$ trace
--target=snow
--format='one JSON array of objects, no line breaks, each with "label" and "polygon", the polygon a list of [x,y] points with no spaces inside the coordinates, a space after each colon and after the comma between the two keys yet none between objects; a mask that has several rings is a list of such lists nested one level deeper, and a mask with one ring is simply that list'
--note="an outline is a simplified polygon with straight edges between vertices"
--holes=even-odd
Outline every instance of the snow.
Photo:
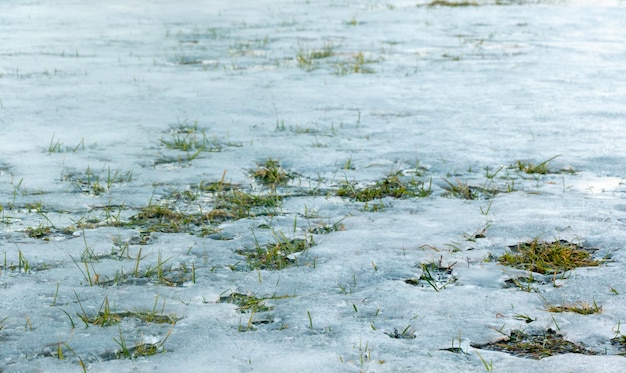
[{"label": "snow", "polygon": [[[0,201],[2,208],[0,287],[0,370],[8,372],[79,372],[81,359],[88,371],[343,372],[486,371],[479,355],[498,372],[617,372],[626,370],[626,361],[610,343],[626,316],[623,242],[626,238],[626,147],[625,114],[626,11],[622,1],[512,1],[510,6],[482,0],[479,7],[427,7],[425,1],[376,0],[182,1],[71,1],[39,2],[11,0],[0,3]],[[220,225],[225,241],[183,233],[151,233],[148,245],[138,245],[139,227],[98,226],[56,235],[47,240],[27,237],[26,227],[68,227],[89,219],[104,220],[107,205],[125,221],[145,206],[175,192],[224,178],[255,192],[260,190],[248,172],[270,157],[298,176],[285,190],[290,193],[319,187],[324,193],[286,197],[279,215],[227,221]],[[539,286],[539,293],[505,287],[505,279],[529,273],[485,260],[503,254],[508,246],[537,237],[579,241],[612,259],[601,266],[572,270],[565,279]],[[314,237],[315,245],[300,257],[309,264],[278,270],[232,270],[234,264],[246,262],[237,251],[272,241],[277,231],[291,237],[303,237],[311,225],[342,223],[346,229]],[[537,360],[471,347],[500,339],[514,329],[541,330],[558,328],[566,339],[586,346],[598,355],[564,354]],[[433,183],[431,197],[384,200],[381,212],[366,211],[363,204],[331,193],[345,180],[366,186],[397,170],[413,176]],[[105,279],[132,272],[141,248],[141,270],[165,260],[174,267],[195,265],[196,278],[173,288],[144,279],[113,286],[88,286],[93,274]],[[191,161],[163,162],[189,155],[163,146],[176,126],[195,123],[223,146],[222,152],[203,152]],[[180,318],[175,325],[148,323],[127,317],[117,326],[86,326],[76,314],[96,315],[106,298],[114,311],[163,310]],[[230,292],[289,297],[265,301],[273,310],[252,317],[274,321],[243,332],[252,316],[219,299]],[[404,282],[422,275],[421,263],[439,262],[452,268],[455,281],[439,291]],[[82,193],[71,175],[84,175],[87,167],[105,180],[109,171],[133,174],[99,195]],[[445,197],[446,181],[515,190],[475,200]],[[164,342],[165,353],[134,359],[113,358],[121,333],[129,344]],[[578,301],[597,302],[602,314],[547,313],[544,305]],[[538,163],[556,156],[549,169],[576,171],[528,176],[509,167],[519,161]],[[297,55],[331,46],[335,55],[314,61],[311,71],[298,66]],[[107,257],[118,242],[127,242],[130,259]],[[394,339],[387,334],[411,325],[416,338]],[[351,73],[360,52],[369,73]],[[87,249],[98,257],[87,270],[80,258]],[[30,271],[11,267],[26,258]],[[486,238],[466,239],[486,227]],[[529,324],[515,316],[527,315],[536,320]],[[492,173],[503,167],[491,181],[485,168]],[[48,151],[58,142],[61,151]],[[459,346],[463,353],[446,351]]]}]

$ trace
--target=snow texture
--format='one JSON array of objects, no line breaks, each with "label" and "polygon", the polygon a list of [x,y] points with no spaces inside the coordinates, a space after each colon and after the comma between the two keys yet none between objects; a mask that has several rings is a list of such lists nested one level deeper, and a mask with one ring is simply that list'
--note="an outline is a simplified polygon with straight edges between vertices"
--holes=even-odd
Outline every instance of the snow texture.
[{"label": "snow texture", "polygon": [[[481,372],[626,372],[625,352],[611,343],[626,318],[624,273],[626,232],[626,30],[624,1],[480,1],[462,6],[428,6],[427,2],[394,0],[90,1],[62,0],[51,2],[8,0],[0,2],[0,195],[2,226],[0,245],[0,372],[62,372],[86,370],[96,372]],[[178,212],[207,213],[215,196],[202,192],[196,201],[172,196],[196,193],[198,184],[225,181],[248,193],[270,193],[250,175],[268,159],[277,160],[294,178],[276,191],[284,197],[274,215],[259,213],[214,224],[212,234],[145,232],[150,228],[128,224],[144,207],[171,203]],[[505,282],[530,273],[489,260],[505,254],[509,246],[534,239],[571,241],[596,250],[593,257],[609,259],[597,267],[576,268],[555,280],[549,275],[529,293]],[[537,360],[473,347],[502,339],[512,331],[550,329],[597,354],[563,354]],[[310,249],[290,256],[299,264],[282,270],[248,268],[244,253],[282,237],[314,239]],[[414,181],[433,192],[427,197],[384,198],[366,202],[335,195],[340,186],[371,186],[391,174]],[[82,323],[80,315],[92,317],[103,311],[107,301],[112,313],[153,311],[178,318],[175,324],[147,322],[124,316],[118,325],[102,326]],[[223,298],[234,293],[266,298],[267,311],[243,312]],[[597,303],[603,312],[590,315],[547,312],[546,304]],[[183,128],[214,151],[168,149]],[[128,346],[159,346],[157,354],[129,359],[117,354],[123,337]],[[471,185],[479,195],[472,200],[449,195],[450,185]],[[527,174],[515,167],[517,162],[536,165],[548,160],[548,174]],[[169,283],[138,274],[159,268],[172,276]],[[437,271],[437,291],[424,280],[424,265]],[[29,233],[37,228],[49,231],[41,238]],[[310,228],[334,226],[328,233]]]}]

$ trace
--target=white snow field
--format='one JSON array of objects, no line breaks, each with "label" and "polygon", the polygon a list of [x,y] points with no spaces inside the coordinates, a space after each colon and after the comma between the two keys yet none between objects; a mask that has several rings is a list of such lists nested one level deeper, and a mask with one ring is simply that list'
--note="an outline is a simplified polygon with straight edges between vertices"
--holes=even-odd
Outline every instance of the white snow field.
[{"label": "white snow field", "polygon": [[[622,1],[408,1],[404,0],[78,1],[4,0],[0,6],[0,372],[626,372],[626,253],[626,3]],[[526,243],[564,247],[591,255],[589,265],[540,271],[534,258],[515,265],[501,259],[520,252]]]}]

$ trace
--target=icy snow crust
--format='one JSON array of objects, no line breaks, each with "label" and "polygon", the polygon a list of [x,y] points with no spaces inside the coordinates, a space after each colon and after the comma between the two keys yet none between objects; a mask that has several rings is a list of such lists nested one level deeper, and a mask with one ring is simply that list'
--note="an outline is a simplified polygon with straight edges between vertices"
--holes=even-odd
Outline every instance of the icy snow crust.
[{"label": "icy snow crust", "polygon": [[[0,191],[2,210],[0,289],[0,370],[7,372],[81,372],[81,360],[89,371],[335,372],[344,371],[409,372],[485,372],[486,364],[499,372],[625,372],[626,360],[610,342],[624,320],[626,215],[626,85],[626,10],[621,2],[480,2],[479,6],[426,6],[415,1],[74,1],[36,2],[11,0],[0,3]],[[277,192],[285,196],[277,213],[221,222],[215,235],[153,232],[141,244],[141,227],[108,224],[114,219],[124,223],[149,204],[162,204],[176,192],[192,191],[199,183],[225,180],[250,193],[267,193],[249,174],[270,157],[297,177]],[[580,242],[611,260],[600,266],[576,269],[532,292],[505,286],[505,280],[528,272],[491,262],[514,244],[536,238]],[[550,328],[597,355],[561,354],[539,360],[471,347],[505,338],[513,329],[544,330]],[[335,195],[342,182],[369,185],[397,171],[433,186],[426,198],[384,198],[367,204]],[[273,241],[280,232],[289,238],[313,237],[314,245],[298,256],[299,265],[280,270],[248,270],[241,252]],[[179,318],[175,325],[151,323],[127,316],[114,326],[85,326],[78,314],[97,315],[106,299],[112,312],[155,310]],[[195,275],[173,286],[144,277],[114,285],[88,283],[134,272],[138,254],[140,272],[167,260],[165,268],[195,268]],[[222,150],[196,154],[166,148],[175,128],[195,122]],[[423,283],[414,286],[404,281],[422,276],[421,263],[452,265],[453,282],[438,291]],[[289,295],[264,302],[273,309],[252,315],[219,298],[232,292],[266,297]],[[446,181],[497,188],[502,193],[470,200],[446,196]],[[129,359],[115,355],[122,335],[128,345],[159,343],[169,336],[156,355]],[[105,180],[109,170],[124,175],[98,194],[76,181],[88,168]],[[581,301],[602,305],[600,314],[549,313],[545,305]],[[538,163],[556,156],[547,175],[529,175],[509,167],[519,161]],[[45,239],[28,237],[26,228],[57,227],[56,234]],[[324,234],[307,233],[310,227],[341,222],[343,229]],[[298,58],[327,47],[333,54],[307,64]],[[173,203],[179,210],[210,206],[209,196],[203,204]],[[410,325],[416,338],[390,338]],[[485,228],[485,238],[468,239]],[[537,320],[527,324],[520,314]],[[125,246],[128,257],[116,255]]]}]

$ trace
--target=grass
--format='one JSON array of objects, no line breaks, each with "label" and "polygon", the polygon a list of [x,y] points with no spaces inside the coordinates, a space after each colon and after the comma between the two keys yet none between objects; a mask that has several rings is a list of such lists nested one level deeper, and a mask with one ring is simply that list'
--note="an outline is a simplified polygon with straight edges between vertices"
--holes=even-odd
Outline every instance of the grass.
[{"label": "grass", "polygon": [[[295,57],[298,66],[306,71],[312,71],[322,65],[322,61],[325,61],[327,66],[331,66],[336,75],[361,74],[371,74],[376,71],[368,65],[379,61],[366,58],[362,51],[341,56],[337,58],[330,58],[337,56],[333,43],[325,43],[321,49],[315,49],[311,50],[299,49]],[[357,19],[352,19],[349,25],[358,25]],[[284,129],[284,124],[281,126],[276,127]]]},{"label": "grass", "polygon": [[281,232],[276,235],[276,241],[262,246],[257,242],[255,249],[251,251],[247,250],[241,250],[237,252],[246,258],[248,269],[253,270],[261,269],[270,270],[281,270],[298,264],[298,254],[305,252],[315,244],[311,237],[288,239]]},{"label": "grass", "polygon": [[294,175],[285,170],[280,164],[278,160],[268,159],[265,162],[258,164],[256,169],[251,172],[251,176],[258,182],[264,185],[274,187],[281,185],[284,185],[294,177]]},{"label": "grass", "polygon": [[[143,233],[150,232],[175,233],[185,232],[201,236],[205,236],[219,232],[218,224],[230,220],[236,220],[258,216],[273,216],[280,212],[282,197],[276,193],[273,186],[269,192],[255,194],[241,190],[239,185],[228,183],[223,180],[216,182],[202,182],[198,185],[184,191],[174,191],[156,203],[151,201],[148,205],[141,208],[125,222],[120,219],[123,207],[115,211],[111,209],[105,208],[106,219],[102,221],[98,220],[94,222],[80,221],[81,226],[93,227],[101,225],[130,228],[139,228]],[[58,230],[44,226],[26,231],[29,235],[39,237],[54,233],[58,234]],[[275,176],[265,176],[269,178]]]},{"label": "grass", "polygon": [[374,62],[376,60],[366,59],[363,52],[359,51],[350,58],[338,62],[334,65],[335,75],[362,74],[372,74],[376,71],[367,65]]},{"label": "grass", "polygon": [[89,265],[87,259],[81,262],[84,266],[84,270],[79,262],[73,259],[77,267],[81,272],[85,280],[90,286],[97,285],[103,287],[118,286],[128,284],[143,284],[148,283],[168,286],[171,287],[179,287],[189,282],[195,283],[196,279],[196,265],[193,261],[191,264],[183,263],[179,263],[176,265],[168,264],[172,258],[163,259],[161,251],[159,251],[156,263],[149,264],[141,266],[142,260],[146,259],[142,254],[142,249],[140,248],[137,253],[137,258],[123,257],[118,254],[108,254],[101,257],[118,260],[131,259],[135,261],[133,270],[127,274],[123,269],[116,271],[113,278],[97,273],[93,267],[93,265]]},{"label": "grass", "polygon": [[278,296],[274,295],[267,297],[258,298],[253,294],[245,294],[233,292],[228,295],[220,296],[219,302],[234,304],[238,306],[237,310],[242,313],[252,312],[256,313],[261,312],[267,312],[273,310],[273,306],[266,305],[265,301],[270,300],[275,300],[289,298],[289,295]]},{"label": "grass", "polygon": [[45,224],[41,224],[36,227],[28,227],[23,231],[28,237],[33,238],[40,239],[44,241],[50,241],[51,237],[56,236],[63,236],[70,237],[73,235],[74,231],[73,227],[57,228]]},{"label": "grass", "polygon": [[54,133],[51,138],[50,142],[47,148],[47,152],[50,154],[56,153],[71,152],[76,152],[79,150],[85,150],[84,139],[82,139],[77,145],[73,147],[67,146],[64,147],[62,142],[55,138]]},{"label": "grass", "polygon": [[237,310],[241,313],[247,313],[250,315],[245,326],[241,323],[238,329],[241,332],[255,330],[255,326],[261,324],[269,324],[274,322],[274,319],[270,316],[265,316],[260,318],[256,317],[260,313],[265,313],[273,310],[273,306],[266,305],[265,300],[274,300],[288,298],[288,295],[280,296],[273,295],[268,297],[258,298],[252,294],[245,294],[233,292],[228,295],[220,296],[219,302],[234,304],[238,306]]},{"label": "grass", "polygon": [[547,305],[546,308],[548,312],[558,313],[567,312],[578,313],[576,314],[587,315],[601,313],[602,311],[602,306],[597,305],[597,304],[594,300],[591,304],[584,302],[576,302],[571,304],[551,305]]},{"label": "grass", "polygon": [[170,135],[169,139],[161,139],[160,141],[162,145],[169,149],[173,149],[197,155],[200,152],[220,152],[222,147],[215,137],[209,138],[206,132],[206,129],[199,128],[197,121],[189,123],[186,119],[170,129]]},{"label": "grass", "polygon": [[107,296],[105,297],[98,312],[92,316],[88,316],[78,296],[76,294],[81,311],[77,315],[86,326],[92,325],[106,327],[119,324],[124,318],[134,318],[142,322],[158,324],[174,324],[180,319],[174,314],[164,314],[165,300],[162,302],[162,306],[160,310],[158,308],[158,297],[156,298],[152,310],[118,311],[111,310]]},{"label": "grass", "polygon": [[75,185],[80,192],[97,196],[109,191],[112,187],[124,183],[132,182],[133,175],[133,171],[112,170],[110,166],[100,172],[96,172],[88,166],[84,173],[74,172],[63,174],[61,178],[64,181],[68,181]]},{"label": "grass", "polygon": [[192,225],[201,225],[204,218],[200,215],[186,214],[175,210],[171,207],[159,204],[152,204],[142,208],[137,214],[130,217],[129,226],[138,226],[147,231],[153,232],[174,233],[189,231]]},{"label": "grass", "polygon": [[164,353],[165,351],[164,345],[171,334],[171,329],[163,339],[155,343],[144,343],[141,338],[130,348],[126,342],[126,338],[123,334],[120,327],[119,332],[119,338],[113,338],[120,348],[115,354],[115,357],[119,359],[135,359],[141,357],[152,356],[160,353]]},{"label": "grass", "polygon": [[443,265],[442,258],[441,256],[438,261],[433,261],[426,263],[422,263],[418,266],[422,269],[422,273],[418,279],[413,278],[405,280],[405,283],[416,286],[423,286],[425,284],[431,287],[438,292],[456,281],[456,278],[453,274],[453,268],[456,262],[447,265]]},{"label": "grass", "polygon": [[521,269],[543,274],[559,274],[579,267],[594,266],[600,265],[602,261],[594,259],[590,251],[584,249],[579,245],[562,240],[551,242],[543,242],[536,238],[528,242],[521,243],[511,247],[509,252],[498,258],[499,263]]},{"label": "grass", "polygon": [[427,4],[428,7],[461,7],[476,6],[480,5],[477,2],[473,1],[469,1],[463,0],[459,1],[439,0],[434,0]]},{"label": "grass", "polygon": [[617,348],[620,352],[619,354],[623,356],[626,356],[626,335],[622,334],[619,330],[619,323],[618,325],[618,329],[616,333],[615,337],[610,340],[612,345]]},{"label": "grass", "polygon": [[401,331],[397,330],[399,329],[394,328],[393,332],[384,332],[390,337],[396,339],[416,339],[415,330],[410,324]]},{"label": "grass", "polygon": [[478,193],[475,188],[463,183],[458,180],[454,183],[446,179],[443,179],[447,185],[443,188],[447,190],[447,193],[444,195],[469,200],[473,200],[478,198]]},{"label": "grass", "polygon": [[274,193],[264,194],[255,194],[234,190],[233,191],[218,195],[215,203],[214,210],[209,213],[208,217],[213,220],[226,218],[235,219],[239,219],[263,215],[273,215],[277,213],[277,209],[281,206],[282,197]]},{"label": "grass", "polygon": [[511,168],[524,173],[529,174],[543,174],[565,172],[572,172],[571,170],[551,171],[549,169],[549,163],[561,155],[557,155],[537,164],[527,161],[522,161],[518,160]]},{"label": "grass", "polygon": [[481,345],[475,344],[471,347],[488,350],[506,352],[515,356],[520,357],[539,359],[560,354],[575,353],[589,355],[595,355],[595,353],[586,349],[583,345],[579,345],[566,340],[551,329],[533,333],[529,333],[519,330],[513,330],[505,340]]},{"label": "grass", "polygon": [[198,151],[207,152],[218,152],[222,150],[222,147],[213,140],[209,139],[203,131],[201,135],[191,134],[186,134],[172,133],[170,140],[161,139],[161,143],[167,148],[188,152],[194,152]]},{"label": "grass", "polygon": [[450,181],[444,178],[443,181],[447,184],[443,187],[446,191],[443,195],[447,197],[453,197],[468,200],[484,199],[488,199],[493,197],[501,191],[496,188],[488,188],[486,183],[484,187],[472,186],[459,180],[455,182]]},{"label": "grass", "polygon": [[332,224],[328,223],[320,223],[313,227],[309,227],[308,232],[314,234],[328,234],[334,232],[341,231],[345,230],[345,225],[341,222],[345,219],[342,219]]},{"label": "grass", "polygon": [[334,55],[334,47],[332,43],[325,43],[321,49],[315,49],[311,50],[299,49],[296,55],[296,61],[299,67],[307,71],[312,71],[316,66],[316,60],[320,60],[325,59]]},{"label": "grass", "polygon": [[432,182],[426,183],[412,178],[408,179],[404,178],[401,173],[394,173],[381,180],[378,181],[373,185],[361,188],[357,187],[356,183],[351,183],[347,180],[343,182],[336,192],[337,196],[350,198],[360,202],[367,202],[386,197],[401,198],[418,197],[422,198],[430,195]]},{"label": "grass", "polygon": [[[105,225],[138,230],[148,238],[150,232],[205,234],[222,222],[265,215],[272,216],[283,213],[282,204],[285,198],[292,198],[288,183],[296,176],[281,166],[279,161],[271,158],[257,165],[249,174],[261,186],[260,193],[253,188],[227,182],[224,175],[220,181],[203,181],[196,185],[182,186],[156,202],[141,208],[126,222],[122,221],[130,209],[123,204],[104,207]],[[188,281],[195,281],[195,264],[171,264],[174,258],[162,258],[160,252],[158,260],[146,265],[139,249],[136,257],[129,254],[129,246],[139,244],[120,239],[118,243],[119,250],[107,256],[97,255],[87,245],[79,261],[72,259],[81,272],[86,284],[103,286],[122,285],[141,278],[136,284],[179,286]],[[313,209],[305,209],[304,218],[310,221],[304,237],[294,238],[297,227],[294,218],[294,236],[287,237],[282,233],[276,233],[274,242],[261,244],[257,242],[253,249],[236,251],[245,257],[246,270],[258,271],[260,283],[263,270],[274,271],[301,264],[307,250],[314,245],[312,234],[328,234],[346,229],[342,220],[322,222],[317,204]],[[535,282],[531,277],[534,272],[549,274],[559,273],[583,265],[598,265],[602,262],[593,259],[590,251],[565,241],[546,243],[537,239],[514,246],[499,259],[500,263],[528,270],[529,278],[514,278],[515,286],[533,291]],[[363,186],[354,182],[346,182],[309,196],[319,197],[328,192],[360,202],[371,203],[372,209],[383,205],[370,202],[390,198],[402,198],[425,197],[431,194],[431,181],[423,181],[422,175],[397,172]],[[120,324],[124,319],[131,318],[147,323],[174,324],[177,320],[176,315],[166,315],[156,310],[118,310],[105,298],[97,312],[86,313],[84,308],[78,315],[86,325],[105,327]],[[87,167],[86,172],[76,174],[70,180],[83,187],[91,194],[104,193],[118,183],[131,181],[132,174],[104,168],[99,173]],[[452,268],[456,264],[446,265],[440,259],[418,265],[421,270],[420,278],[405,280],[410,284],[440,291],[455,281]],[[259,297],[253,294],[234,293],[220,298],[220,302],[235,303],[239,312],[251,315],[246,330],[253,324],[267,321],[252,320],[255,314],[272,310],[271,300],[284,298],[280,296]],[[116,340],[121,349],[117,352],[120,357],[132,358],[162,352],[165,339],[156,344],[144,343],[127,344],[126,337],[121,334]],[[135,269],[127,273],[120,269],[111,280],[94,269],[94,262],[101,259],[135,260]],[[25,228],[24,233],[30,237],[44,240],[56,234],[71,234],[74,230],[57,228],[48,220],[49,224]],[[589,314],[601,312],[601,305],[578,302],[548,307],[549,312],[571,312]],[[490,192],[458,182],[445,181],[449,187],[448,192],[457,194],[458,198],[475,199]],[[404,330],[395,329],[386,335],[396,339],[415,339],[415,330],[408,326]],[[33,268],[20,251],[16,264],[6,265],[2,269],[16,268],[27,273]],[[179,127],[172,130],[178,137],[199,136],[197,125]],[[467,238],[473,240],[485,237],[488,224]],[[356,287],[356,276],[353,283],[339,287],[344,294],[351,294]],[[495,179],[501,171],[501,167],[494,170],[486,170],[487,180]],[[286,186],[286,192],[277,193],[277,186]],[[312,315],[308,311],[309,327],[313,329]],[[519,315],[520,319],[530,322],[530,316]],[[345,165],[346,170],[352,168],[350,159]],[[302,129],[303,133],[314,133],[312,129]],[[355,313],[362,311],[352,302]],[[456,245],[449,245],[454,252],[459,250]],[[380,269],[370,261],[375,273]],[[487,216],[490,210],[490,205],[482,213]],[[242,224],[259,224],[251,220]],[[272,229],[271,220],[265,228]]]},{"label": "grass", "polygon": [[[175,267],[172,265],[166,265],[172,258],[162,259],[162,252],[159,252],[156,265],[148,265],[144,267],[142,271],[138,271],[138,262],[136,263],[135,270],[133,274],[133,278],[143,278],[148,279],[155,283],[165,285],[171,287],[180,287],[186,282],[195,282],[195,264],[188,265],[184,263],[180,263]],[[141,259],[138,255],[138,261]]]},{"label": "grass", "polygon": [[539,288],[534,285],[542,284],[537,281],[533,276],[532,272],[529,272],[529,276],[527,277],[522,276],[516,277],[511,278],[505,281],[507,287],[511,287],[515,286],[521,290],[528,292],[539,292]]}]

